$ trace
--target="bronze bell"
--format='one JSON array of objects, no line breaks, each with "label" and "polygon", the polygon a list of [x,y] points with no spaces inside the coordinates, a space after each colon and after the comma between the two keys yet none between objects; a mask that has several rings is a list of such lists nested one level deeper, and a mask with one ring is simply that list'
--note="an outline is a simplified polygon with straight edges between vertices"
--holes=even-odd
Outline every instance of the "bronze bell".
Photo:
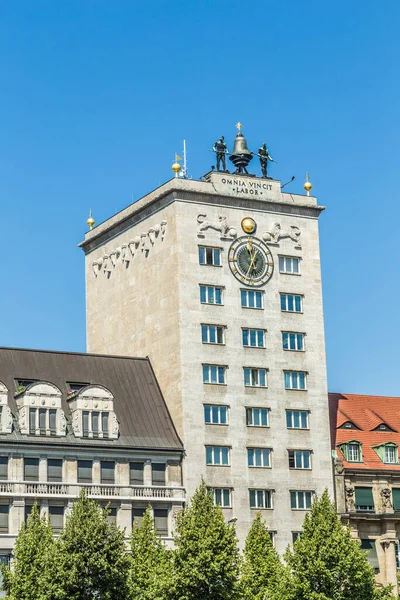
[{"label": "bronze bell", "polygon": [[253,157],[252,153],[248,149],[246,140],[241,132],[239,131],[235,138],[234,143],[234,147],[232,152],[229,158],[233,163],[236,168],[236,173],[248,173],[246,168],[248,164],[249,164]]}]

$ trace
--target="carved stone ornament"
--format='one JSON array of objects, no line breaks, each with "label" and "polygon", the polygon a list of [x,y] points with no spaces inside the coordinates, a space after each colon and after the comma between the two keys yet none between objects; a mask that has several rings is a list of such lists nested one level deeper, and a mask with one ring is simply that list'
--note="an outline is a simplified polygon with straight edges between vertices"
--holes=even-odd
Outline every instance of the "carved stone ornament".
[{"label": "carved stone ornament", "polygon": [[197,216],[198,227],[197,232],[198,237],[205,237],[204,232],[209,229],[216,230],[214,231],[220,232],[221,239],[232,239],[236,237],[237,233],[235,228],[230,227],[227,217],[222,215],[218,215],[218,223],[213,222],[207,219],[207,215],[202,213]]},{"label": "carved stone ornament", "polygon": [[295,248],[300,249],[302,248],[300,240],[301,232],[299,228],[295,225],[290,226],[288,230],[282,230],[280,223],[275,222],[271,230],[263,233],[262,236],[263,240],[271,244],[279,244],[280,240],[288,238],[292,240],[295,244]]},{"label": "carved stone ornament", "polygon": [[[158,239],[163,241],[165,236],[168,221],[164,220],[145,231],[128,242],[114,249],[92,263],[93,275],[97,278],[101,272],[109,279],[113,272],[119,265],[123,265],[128,268],[133,258],[143,253],[144,257],[147,258],[151,250],[156,244]],[[142,251],[138,253],[138,249]]]},{"label": "carved stone ornament", "polygon": [[5,406],[4,408],[5,412],[5,432],[7,433],[11,433],[12,431],[13,419],[11,410],[9,406]]},{"label": "carved stone ornament", "polygon": [[392,508],[391,494],[391,490],[388,488],[383,488],[380,492],[381,500],[383,509],[384,508]]},{"label": "carved stone ornament", "polygon": [[60,425],[61,433],[65,435],[66,434],[67,424],[65,414],[63,410],[61,408],[60,411]]},{"label": "carved stone ornament", "polygon": [[75,410],[73,414],[72,426],[74,433],[79,433],[80,431],[80,414],[78,410]]},{"label": "carved stone ornament", "polygon": [[351,486],[346,486],[345,489],[346,502],[347,510],[350,512],[355,510],[355,506],[354,495],[355,492],[353,487]]},{"label": "carved stone ornament", "polygon": [[21,431],[25,430],[27,423],[26,424],[27,411],[26,407],[22,407],[19,411],[19,419],[18,419],[20,431],[23,432]]},{"label": "carved stone ornament", "polygon": [[111,429],[113,436],[118,437],[119,433],[119,424],[116,416],[115,413],[112,413],[111,420]]},{"label": "carved stone ornament", "polygon": [[339,459],[335,459],[334,464],[335,470],[335,474],[338,475],[342,475],[344,472],[344,468],[343,461],[342,461]]}]

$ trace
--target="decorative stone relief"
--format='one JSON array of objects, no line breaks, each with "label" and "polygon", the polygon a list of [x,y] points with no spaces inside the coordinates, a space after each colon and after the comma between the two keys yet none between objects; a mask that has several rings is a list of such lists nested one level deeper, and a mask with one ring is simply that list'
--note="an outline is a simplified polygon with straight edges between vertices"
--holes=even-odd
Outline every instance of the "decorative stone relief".
[{"label": "decorative stone relief", "polygon": [[27,424],[26,418],[27,416],[27,411],[26,407],[22,407],[19,411],[19,417],[18,421],[20,430],[24,430],[26,428]]},{"label": "decorative stone relief", "polygon": [[380,492],[381,500],[383,509],[384,508],[392,508],[391,495],[391,490],[388,488],[383,488]]},{"label": "decorative stone relief", "polygon": [[78,410],[77,410],[73,412],[72,427],[75,434],[80,434],[80,414]]},{"label": "decorative stone relief", "polygon": [[163,241],[166,233],[167,221],[163,221],[132,239],[127,244],[123,244],[92,263],[93,276],[98,277],[102,271],[108,279],[114,270],[121,264],[128,268],[132,259],[138,254],[138,249],[146,258],[158,240]]},{"label": "decorative stone relief", "polygon": [[237,234],[236,229],[230,226],[227,217],[222,215],[218,215],[219,223],[214,223],[207,219],[207,215],[201,212],[197,217],[198,226],[197,233],[198,237],[205,237],[204,232],[209,229],[212,229],[220,233],[221,239],[231,239],[235,238]]},{"label": "decorative stone relief", "polygon": [[66,419],[65,415],[64,410],[61,409],[60,412],[60,427],[62,434],[66,435],[67,425]]},{"label": "decorative stone relief", "polygon": [[119,424],[115,413],[112,413],[111,416],[111,431],[113,435],[113,437],[118,437],[119,433]]},{"label": "decorative stone relief", "polygon": [[280,240],[288,238],[295,242],[295,248],[300,249],[302,248],[300,240],[301,231],[297,226],[291,225],[288,231],[282,230],[280,223],[275,222],[271,230],[263,233],[262,236],[263,240],[268,243],[273,244],[279,245]]},{"label": "decorative stone relief", "polygon": [[5,415],[4,414],[3,419],[5,417],[5,421],[3,420],[3,430],[7,433],[11,433],[12,431],[13,419],[10,407],[9,406],[5,406],[3,410],[5,411]]},{"label": "decorative stone relief", "polygon": [[347,512],[351,512],[355,511],[355,507],[354,494],[355,492],[353,487],[351,486],[346,486],[345,489],[346,502]]}]

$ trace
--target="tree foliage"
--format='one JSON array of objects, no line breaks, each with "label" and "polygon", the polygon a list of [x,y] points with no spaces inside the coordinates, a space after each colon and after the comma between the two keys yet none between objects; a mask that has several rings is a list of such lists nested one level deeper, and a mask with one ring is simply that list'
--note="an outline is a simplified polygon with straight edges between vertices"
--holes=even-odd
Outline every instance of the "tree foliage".
[{"label": "tree foliage", "polygon": [[366,554],[360,547],[359,542],[351,538],[350,528],[343,526],[338,518],[334,503],[330,501],[327,491],[314,502],[310,513],[305,516],[302,536],[295,542],[293,550],[288,549],[285,556],[287,566],[280,579],[278,587],[272,595],[275,600],[369,600],[388,599],[392,597],[389,588],[381,589],[376,588],[373,570],[368,562]]},{"label": "tree foliage", "polygon": [[15,557],[12,566],[2,566],[3,588],[7,595],[7,600],[51,600],[51,591],[49,582],[54,544],[51,525],[46,517],[40,517],[38,507],[35,503],[26,523],[22,524],[16,543],[14,553]]},{"label": "tree foliage", "polygon": [[213,500],[203,481],[196,491],[190,503],[177,518],[175,541],[176,548],[173,554],[173,592],[172,597],[176,600],[233,600],[238,597],[239,554],[234,524],[230,523],[226,524],[222,510],[219,506],[214,506]]},{"label": "tree foliage", "polygon": [[156,533],[150,507],[148,507],[140,525],[134,525],[130,539],[131,557],[128,578],[128,583],[131,600],[162,600],[168,598],[168,594],[170,582],[170,554],[161,540]]},{"label": "tree foliage", "polygon": [[267,593],[272,590],[281,576],[282,566],[279,556],[274,547],[267,525],[262,519],[260,513],[257,513],[247,536],[244,549],[240,585],[243,600],[263,600],[267,597]]}]

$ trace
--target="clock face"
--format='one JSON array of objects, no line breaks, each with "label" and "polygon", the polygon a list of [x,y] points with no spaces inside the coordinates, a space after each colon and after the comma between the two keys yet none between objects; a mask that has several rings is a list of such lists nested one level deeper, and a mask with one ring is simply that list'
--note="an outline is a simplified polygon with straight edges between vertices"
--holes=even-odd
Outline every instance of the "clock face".
[{"label": "clock face", "polygon": [[243,236],[238,238],[231,244],[228,255],[229,264],[232,272],[237,279],[246,285],[257,287],[264,285],[268,282],[273,273],[273,258],[270,250],[262,241],[257,238],[249,236]]}]

